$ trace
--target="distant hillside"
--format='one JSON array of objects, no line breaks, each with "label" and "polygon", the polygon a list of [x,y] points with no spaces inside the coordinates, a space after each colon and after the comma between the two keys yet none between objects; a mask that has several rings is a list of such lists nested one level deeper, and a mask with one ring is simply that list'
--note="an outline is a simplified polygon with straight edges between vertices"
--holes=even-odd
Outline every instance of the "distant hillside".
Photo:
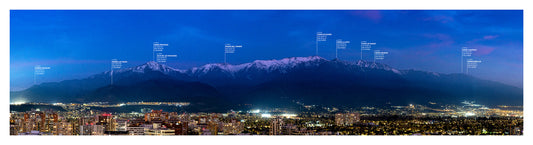
[{"label": "distant hillside", "polygon": [[[154,62],[149,62],[139,66],[101,73],[84,79],[40,84],[22,91],[11,92],[11,100],[22,99],[34,102],[81,102],[104,101],[113,102],[136,101],[179,101],[186,100],[210,106],[225,104],[250,103],[268,105],[276,105],[285,104],[293,100],[300,100],[305,103],[335,105],[369,105],[390,102],[399,104],[437,102],[456,104],[465,100],[472,100],[482,104],[493,105],[523,105],[523,89],[492,81],[484,80],[463,74],[448,74],[411,70],[398,70],[383,64],[364,61],[351,62],[339,60],[329,60],[316,56],[311,57],[295,57],[278,60],[257,60],[253,62],[238,65],[222,64],[210,64],[185,70],[176,69]],[[114,84],[110,85],[111,74],[113,72]]]}]

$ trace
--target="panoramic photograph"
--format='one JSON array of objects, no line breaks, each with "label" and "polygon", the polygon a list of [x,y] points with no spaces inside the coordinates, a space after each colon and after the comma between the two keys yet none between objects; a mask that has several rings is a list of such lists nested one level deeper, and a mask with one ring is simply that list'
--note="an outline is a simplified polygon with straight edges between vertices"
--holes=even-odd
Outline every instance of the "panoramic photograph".
[{"label": "panoramic photograph", "polygon": [[519,10],[9,10],[9,136],[196,136],[200,135],[213,136],[386,136],[488,136],[523,136],[524,76],[523,62],[524,38],[524,10]]}]

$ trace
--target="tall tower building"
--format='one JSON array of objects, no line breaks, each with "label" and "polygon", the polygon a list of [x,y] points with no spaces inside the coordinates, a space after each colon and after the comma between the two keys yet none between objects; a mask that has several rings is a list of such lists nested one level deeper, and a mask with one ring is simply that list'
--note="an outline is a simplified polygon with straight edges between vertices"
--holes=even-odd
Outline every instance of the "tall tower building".
[{"label": "tall tower building", "polygon": [[271,126],[270,135],[281,135],[282,133],[282,127],[284,123],[283,124],[283,119],[281,117],[278,117],[274,118],[271,122]]},{"label": "tall tower building", "polygon": [[115,124],[116,122],[111,114],[103,113],[105,114],[98,115],[96,118],[97,124],[104,126],[104,130],[107,131],[116,131]]}]

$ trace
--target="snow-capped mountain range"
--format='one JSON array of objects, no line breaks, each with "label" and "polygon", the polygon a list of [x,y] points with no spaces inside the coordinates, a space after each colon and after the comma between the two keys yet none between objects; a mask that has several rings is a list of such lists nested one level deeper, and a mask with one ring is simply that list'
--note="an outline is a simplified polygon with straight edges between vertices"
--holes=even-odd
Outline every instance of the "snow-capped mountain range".
[{"label": "snow-capped mountain range", "polygon": [[[328,60],[318,56],[294,57],[277,60],[258,60],[248,63],[235,65],[218,63],[209,64],[184,70],[176,69],[169,66],[151,61],[138,66],[103,72],[84,79],[41,84],[22,91],[10,93],[12,100],[17,98],[31,96],[33,100],[41,101],[54,100],[62,100],[74,102],[79,102],[99,100],[119,101],[130,100],[178,100],[185,96],[209,97],[248,103],[279,103],[280,98],[302,99],[314,103],[339,104],[382,103],[387,101],[394,102],[459,102],[463,99],[476,100],[476,102],[518,104],[522,104],[523,89],[491,81],[483,80],[463,74],[445,74],[433,72],[410,70],[399,70],[384,64],[365,61],[350,62],[336,59]],[[113,83],[111,86],[111,73],[113,73]]]},{"label": "snow-capped mountain range", "polygon": [[[127,72],[143,73],[147,71],[158,71],[168,75],[168,74],[181,73],[191,76],[202,76],[215,71],[234,76],[239,73],[245,73],[248,71],[259,71],[267,73],[288,73],[293,69],[297,69],[301,67],[306,68],[318,67],[320,65],[327,62],[335,62],[346,66],[357,67],[363,70],[379,69],[387,71],[391,71],[397,74],[401,74],[401,71],[384,64],[370,62],[362,60],[355,62],[351,62],[339,60],[328,60],[318,56],[311,56],[307,57],[293,57],[276,60],[258,60],[248,63],[235,65],[229,64],[217,63],[207,64],[199,67],[195,67],[185,70],[176,69],[169,66],[152,61],[146,63],[135,67],[127,68],[116,70],[112,73],[117,74]],[[107,74],[111,71],[107,71],[105,73]]]},{"label": "snow-capped mountain range", "polygon": [[[199,67],[195,67],[185,70],[176,69],[169,66],[152,61],[146,63],[138,66],[116,70],[113,71],[114,81],[120,82],[122,80],[126,80],[130,81],[135,78],[123,77],[126,76],[133,76],[144,75],[145,78],[147,73],[151,73],[158,72],[174,79],[186,81],[198,81],[209,84],[216,87],[230,85],[255,85],[270,81],[281,76],[304,70],[307,71],[321,71],[317,69],[334,69],[337,71],[358,73],[371,71],[390,72],[401,77],[402,72],[387,65],[383,64],[360,60],[356,62],[352,62],[335,59],[336,60],[328,60],[318,56],[310,56],[308,57],[293,57],[276,60],[257,60],[252,62],[235,65],[230,64],[218,63],[207,64]],[[104,77],[112,71],[106,71],[104,76],[100,75],[100,77]],[[150,79],[155,76],[149,75]],[[141,81],[144,79],[136,79]]]}]

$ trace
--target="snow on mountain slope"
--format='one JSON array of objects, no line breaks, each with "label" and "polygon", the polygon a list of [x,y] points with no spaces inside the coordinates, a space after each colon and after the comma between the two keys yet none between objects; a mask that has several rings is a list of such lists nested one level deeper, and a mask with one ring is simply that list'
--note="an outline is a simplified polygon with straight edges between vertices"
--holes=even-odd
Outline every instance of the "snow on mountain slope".
[{"label": "snow on mountain slope", "polygon": [[187,71],[191,75],[200,75],[207,73],[211,71],[219,71],[227,73],[232,75],[238,72],[249,70],[261,70],[265,71],[269,73],[275,71],[279,71],[283,73],[287,73],[287,69],[291,69],[303,63],[306,66],[318,66],[322,62],[328,61],[322,57],[316,56],[311,56],[309,57],[296,57],[286,58],[279,60],[257,60],[253,62],[236,65],[226,64],[207,64],[203,66],[199,67],[195,67]]},{"label": "snow on mountain slope", "polygon": [[[339,60],[328,60],[319,56],[310,56],[308,57],[295,57],[285,58],[278,60],[256,60],[252,62],[235,65],[229,64],[217,63],[207,64],[199,67],[195,67],[185,70],[176,69],[169,66],[152,61],[146,63],[135,67],[121,69],[113,71],[114,75],[126,72],[143,73],[147,71],[159,71],[165,74],[182,74],[190,76],[196,76],[196,77],[205,75],[209,73],[219,73],[230,76],[234,76],[238,73],[262,72],[267,73],[287,73],[298,67],[304,67],[306,68],[317,67],[324,63],[331,63],[344,65],[346,66],[358,68],[364,71],[376,69],[391,71],[401,76],[402,72],[387,65],[383,64],[360,60],[356,62],[352,62]],[[107,70],[106,74],[109,74]]]},{"label": "snow on mountain slope", "polygon": [[387,71],[391,71],[397,74],[401,75],[402,73],[402,72],[387,65],[383,64],[377,63],[361,60],[358,61],[354,64],[362,68],[375,69],[382,69]]},{"label": "snow on mountain slope", "polygon": [[[150,61],[146,63],[145,64],[134,67],[121,69],[112,71],[114,74],[126,72],[133,72],[140,73],[144,73],[147,71],[159,71],[165,74],[168,74],[174,72],[184,73],[186,71],[182,70],[176,69],[169,66],[152,61]],[[106,71],[107,74],[110,71]]]}]

